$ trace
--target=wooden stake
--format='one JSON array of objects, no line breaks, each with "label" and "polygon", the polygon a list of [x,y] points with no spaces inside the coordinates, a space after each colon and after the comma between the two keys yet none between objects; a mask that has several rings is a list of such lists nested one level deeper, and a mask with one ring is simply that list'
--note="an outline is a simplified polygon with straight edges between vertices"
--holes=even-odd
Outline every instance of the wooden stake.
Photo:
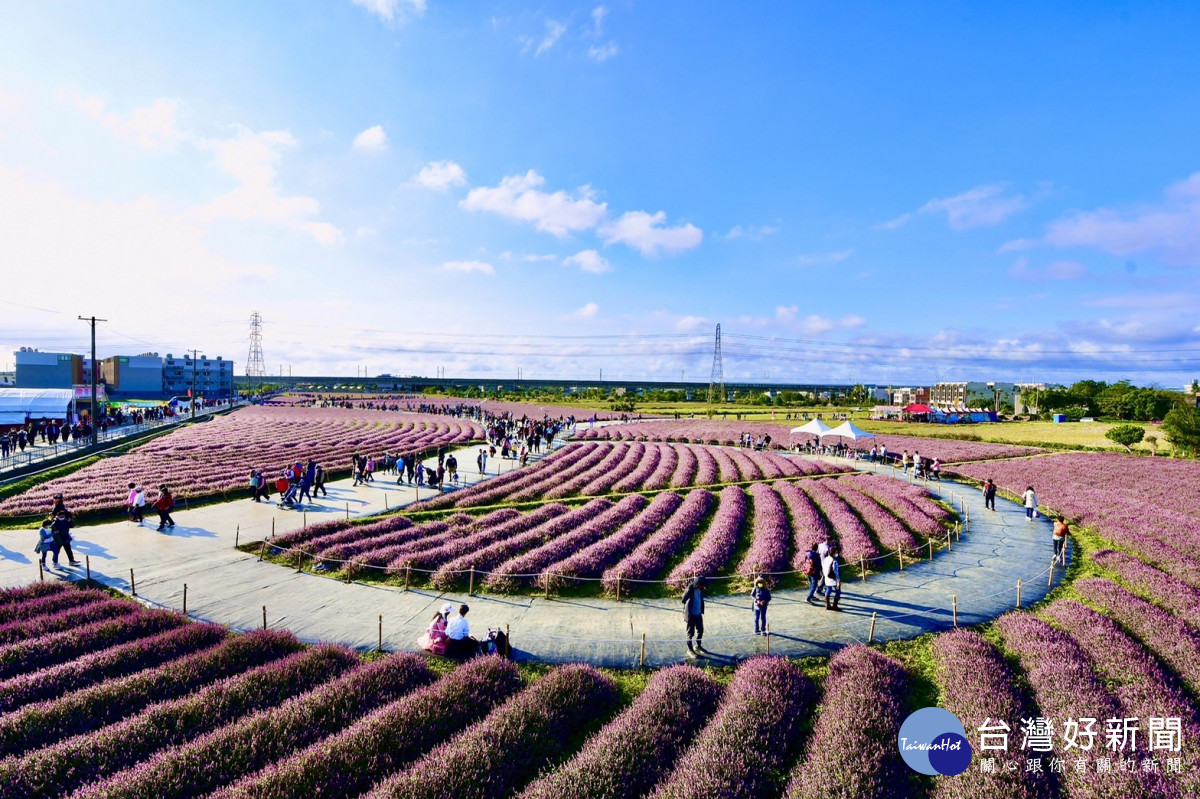
[{"label": "wooden stake", "polygon": [[952,599],[953,627],[958,628],[957,617],[957,596],[953,594]]},{"label": "wooden stake", "polygon": [[903,571],[904,566],[903,561],[903,554],[901,549],[897,549],[897,554],[899,561],[899,565],[900,571]]},{"label": "wooden stake", "polygon": [[275,517],[273,516],[271,520],[271,538],[275,538]]},{"label": "wooden stake", "polygon": [[860,572],[862,581],[865,582],[867,579],[867,575],[865,567],[865,556],[860,555]]},{"label": "wooden stake", "polygon": [[302,512],[302,527],[307,529],[307,509]]},{"label": "wooden stake", "polygon": [[386,491],[385,492],[384,496],[385,504],[385,511],[389,510],[388,503],[388,495]]},{"label": "wooden stake", "polygon": [[187,605],[187,597],[188,587],[185,582],[183,585],[183,594],[182,611],[185,618],[188,616]]},{"label": "wooden stake", "polygon": [[469,590],[468,595],[473,597],[473,590],[475,578],[475,568],[476,567],[472,566],[470,571]]},{"label": "wooden stake", "polygon": [[90,567],[90,555],[85,555],[85,559],[86,575],[88,581],[91,582]]},{"label": "wooden stake", "polygon": [[1017,594],[1016,605],[1017,609],[1021,609],[1021,601],[1022,583],[1021,579],[1018,579],[1016,588]]},{"label": "wooden stake", "polygon": [[267,612],[266,607],[264,604],[262,607],[263,631],[267,629]]},{"label": "wooden stake", "polygon": [[877,616],[877,612],[873,612],[872,615],[870,628],[868,640],[868,644],[873,643],[873,639],[875,632]]},{"label": "wooden stake", "polygon": [[381,652],[383,651],[382,642],[382,613],[379,616],[379,651]]},{"label": "wooden stake", "polygon": [[618,574],[616,580],[616,597],[618,602],[622,601],[621,600],[621,576],[622,575]]},{"label": "wooden stake", "polygon": [[298,547],[296,550],[296,566],[297,572],[302,572],[301,561],[301,551]]},{"label": "wooden stake", "polygon": [[44,567],[41,561],[39,559],[39,581],[44,583]]},{"label": "wooden stake", "polygon": [[929,557],[932,562],[934,556],[933,547],[933,543],[932,539],[928,539],[929,553]]},{"label": "wooden stake", "polygon": [[1048,587],[1052,587],[1053,583],[1055,562],[1053,559],[1049,571],[1048,583]]},{"label": "wooden stake", "polygon": [[952,551],[952,537],[951,533],[947,530],[947,547],[948,551]]},{"label": "wooden stake", "polygon": [[130,570],[131,596],[136,596],[136,587],[134,577],[134,571],[132,567]]},{"label": "wooden stake", "polygon": [[346,520],[349,521],[350,516],[348,502],[346,502],[345,506]]},{"label": "wooden stake", "polygon": [[548,601],[550,594],[550,577],[548,573],[544,573],[543,577],[545,585],[545,597]]},{"label": "wooden stake", "polygon": [[771,654],[771,644],[769,624],[767,624],[766,629],[765,635],[766,639],[766,654],[769,655]]},{"label": "wooden stake", "polygon": [[404,589],[406,593],[409,589],[409,587],[411,572],[411,565],[406,565],[405,581]]},{"label": "wooden stake", "polygon": [[646,636],[645,631],[641,635],[640,659],[639,664],[639,668],[645,668]]},{"label": "wooden stake", "polygon": [[240,539],[240,522],[237,526],[235,533],[235,549],[238,547]]}]

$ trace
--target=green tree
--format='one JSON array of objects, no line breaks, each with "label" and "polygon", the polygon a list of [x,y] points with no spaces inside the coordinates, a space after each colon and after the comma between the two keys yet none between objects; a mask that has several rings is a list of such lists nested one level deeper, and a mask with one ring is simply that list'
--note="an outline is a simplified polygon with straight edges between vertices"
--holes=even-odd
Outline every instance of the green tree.
[{"label": "green tree", "polygon": [[1144,428],[1138,425],[1127,424],[1125,425],[1118,425],[1111,428],[1105,433],[1105,437],[1114,442],[1126,448],[1127,451],[1131,451],[1131,447],[1135,444],[1143,440],[1145,433]]},{"label": "green tree", "polygon": [[1200,408],[1178,404],[1167,413],[1163,421],[1162,429],[1172,447],[1177,450],[1193,457],[1200,452]]}]

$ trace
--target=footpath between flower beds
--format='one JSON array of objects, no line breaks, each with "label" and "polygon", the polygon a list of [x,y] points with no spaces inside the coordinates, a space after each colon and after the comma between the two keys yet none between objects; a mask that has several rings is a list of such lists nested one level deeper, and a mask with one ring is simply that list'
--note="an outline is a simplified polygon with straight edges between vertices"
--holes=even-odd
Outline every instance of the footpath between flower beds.
[{"label": "footpath between flower beds", "polygon": [[[123,522],[80,528],[75,552],[90,563],[90,579],[135,596],[149,605],[169,608],[236,629],[287,628],[305,641],[335,641],[361,649],[412,650],[434,611],[446,603],[470,603],[469,621],[477,637],[491,627],[508,628],[517,659],[553,663],[582,662],[615,667],[659,666],[682,661],[686,653],[682,607],[678,599],[614,599],[452,594],[341,581],[281,567],[235,549],[235,542],[260,539],[321,520],[371,515],[413,501],[412,490],[380,476],[375,483],[354,487],[348,479],[329,484],[329,497],[304,514],[246,500],[203,507],[177,515],[178,527],[165,533]],[[804,590],[777,590],[769,609],[770,636],[755,636],[749,596],[715,596],[707,599],[704,640],[711,664],[728,664],[765,651],[792,656],[825,655],[848,643],[909,638],[926,632],[985,622],[1018,605],[1039,601],[1064,574],[1063,567],[1050,570],[1051,526],[1047,519],[1027,520],[1023,507],[999,498],[996,511],[987,511],[976,488],[948,481],[926,486],[970,515],[970,525],[949,549],[899,570],[870,575],[866,581],[844,576],[840,613],[807,602]],[[40,578],[34,552],[35,530],[0,532],[0,586],[19,586]],[[44,579],[85,579],[89,566],[65,572],[47,572]],[[460,463],[473,464],[473,446],[456,450]]]}]

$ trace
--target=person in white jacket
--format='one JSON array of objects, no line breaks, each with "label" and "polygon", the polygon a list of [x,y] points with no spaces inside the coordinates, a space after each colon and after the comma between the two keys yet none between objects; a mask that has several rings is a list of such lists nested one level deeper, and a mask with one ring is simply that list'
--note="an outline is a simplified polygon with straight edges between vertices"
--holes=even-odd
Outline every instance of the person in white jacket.
[{"label": "person in white jacket", "polygon": [[1023,502],[1028,520],[1032,520],[1038,506],[1038,502],[1036,492],[1032,486],[1028,486],[1023,495]]}]

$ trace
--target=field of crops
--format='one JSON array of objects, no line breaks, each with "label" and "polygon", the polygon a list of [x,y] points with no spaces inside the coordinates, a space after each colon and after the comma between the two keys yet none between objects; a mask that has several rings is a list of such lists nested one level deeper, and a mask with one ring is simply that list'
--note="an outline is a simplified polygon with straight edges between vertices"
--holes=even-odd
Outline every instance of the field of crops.
[{"label": "field of crops", "polygon": [[348,470],[351,455],[409,454],[483,438],[483,430],[473,422],[448,417],[330,408],[250,407],[186,427],[135,448],[123,456],[107,458],[62,478],[45,482],[22,494],[0,501],[0,517],[45,513],[50,509],[54,495],[62,492],[69,507],[76,513],[109,512],[123,508],[130,481],[144,485],[151,503],[160,484],[168,484],[178,499],[215,496],[245,487],[251,468],[272,475],[298,460],[314,459],[330,470]]},{"label": "field of crops", "polygon": [[[963,629],[923,639],[923,658],[854,644],[819,665],[758,656],[724,672],[677,665],[639,676],[576,665],[525,671],[498,657],[479,658],[455,667],[410,653],[368,658],[335,645],[303,646],[287,632],[267,630],[240,635],[88,589],[41,583],[0,593],[0,797],[531,797],[885,797],[1196,796],[1200,785],[1195,765],[1200,729],[1194,698],[1200,685],[1200,632],[1109,580],[1090,578],[1077,584],[1085,601],[1063,600],[1001,618],[987,635]],[[1007,751],[975,752],[972,768],[959,777],[923,780],[905,766],[895,744],[900,725],[915,708],[936,702],[959,716],[974,747],[983,725],[1010,727]],[[1020,745],[1022,730],[1034,717],[1100,719],[1095,746],[1070,748],[1061,729],[1034,751]],[[1131,720],[1145,733],[1131,741],[1103,734],[1106,719]]]},{"label": "field of crops", "polygon": [[[476,516],[457,508],[436,519],[415,523],[403,515],[365,524],[326,522],[272,539],[272,551],[294,564],[297,551],[314,568],[340,570],[347,576],[383,578],[389,575],[442,590],[460,588],[473,572],[482,587],[500,593],[586,583],[614,594],[622,581],[626,590],[644,583],[664,583],[679,589],[696,573],[749,579],[758,574],[782,577],[796,570],[809,545],[836,535],[850,564],[879,568],[879,561],[901,550],[913,557],[932,539],[941,542],[953,515],[922,488],[882,475],[864,474],[834,478],[788,480],[775,474],[744,487],[665,489],[648,496],[596,497],[578,505],[549,500],[527,511],[505,506]],[[583,444],[574,447],[619,462],[622,451],[632,452],[644,445]],[[548,484],[562,487],[572,482],[549,468]],[[707,451],[704,447],[649,445],[668,451]],[[767,466],[773,463],[760,453],[748,453]],[[558,461],[561,468],[575,456],[569,453]]]},{"label": "field of crops", "polygon": [[[769,435],[773,449],[786,449],[795,444],[814,440],[813,436],[805,434],[792,434],[788,431],[801,422],[778,423],[698,419],[667,420],[663,419],[607,425],[593,428],[582,428],[573,436],[579,440],[624,441],[665,441],[735,446],[743,434],[750,434],[756,439]],[[858,442],[858,447],[868,449],[874,444],[887,447],[889,458],[899,458],[901,451],[918,451],[926,458],[938,458],[944,463],[1026,456],[1044,451],[1035,447],[887,434],[880,433],[873,439]],[[829,421],[830,426],[836,426],[839,422]]]}]

